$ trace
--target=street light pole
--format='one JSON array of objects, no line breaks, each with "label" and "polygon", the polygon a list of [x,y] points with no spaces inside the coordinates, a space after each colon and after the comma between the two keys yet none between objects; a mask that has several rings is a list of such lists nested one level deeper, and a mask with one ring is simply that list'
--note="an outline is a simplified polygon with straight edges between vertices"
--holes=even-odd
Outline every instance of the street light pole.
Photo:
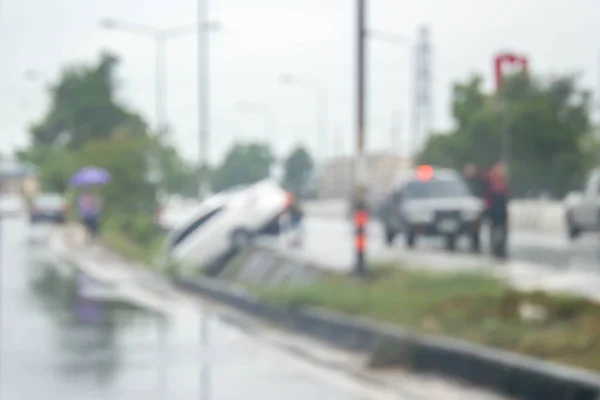
[{"label": "street light pole", "polygon": [[[200,43],[203,37],[208,35],[207,31],[219,30],[222,26],[217,22],[212,22],[202,18],[197,23],[179,26],[174,28],[160,29],[142,24],[106,19],[101,22],[102,27],[106,29],[117,30],[122,32],[141,36],[152,39],[155,45],[155,107],[156,129],[157,140],[162,143],[166,137],[168,128],[167,123],[167,82],[166,65],[167,61],[166,50],[167,41],[172,38],[194,35],[198,35]],[[152,159],[157,175],[154,179],[160,184],[163,177],[157,159]],[[202,148],[207,147],[202,144]]]},{"label": "street light pole", "polygon": [[209,86],[210,70],[209,72],[210,62],[209,34],[202,28],[205,23],[208,23],[209,13],[208,0],[197,0],[198,35],[197,38],[198,90],[198,103],[199,165],[200,169],[199,174],[198,191],[198,196],[200,200],[205,199],[209,194],[211,190],[211,186],[208,168],[210,130]]},{"label": "street light pole", "polygon": [[354,222],[356,227],[355,240],[356,259],[355,269],[356,275],[363,276],[366,272],[366,262],[365,258],[366,240],[367,209],[366,204],[367,176],[365,154],[365,105],[366,95],[365,91],[366,83],[366,64],[365,60],[366,56],[366,15],[367,9],[366,0],[357,0],[357,7],[356,11],[357,15],[357,32],[356,43],[357,47],[356,72],[357,87],[356,106],[356,125],[357,147],[355,174],[356,178],[355,205]]}]

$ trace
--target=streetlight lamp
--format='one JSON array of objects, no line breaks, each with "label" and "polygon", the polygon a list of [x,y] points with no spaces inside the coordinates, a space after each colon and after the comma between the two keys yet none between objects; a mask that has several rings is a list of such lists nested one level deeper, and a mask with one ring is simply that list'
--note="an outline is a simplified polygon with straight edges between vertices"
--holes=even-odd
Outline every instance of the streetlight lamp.
[{"label": "streetlight lamp", "polygon": [[323,159],[326,159],[327,155],[328,131],[327,100],[327,92],[324,86],[319,83],[319,82],[295,75],[289,74],[282,74],[280,77],[280,83],[284,85],[290,85],[302,87],[314,91],[316,96],[316,102],[317,124],[318,122],[317,133],[318,137],[317,144],[318,148],[321,149]]},{"label": "streetlight lamp", "polygon": [[[166,45],[168,40],[185,36],[195,35],[200,31],[221,29],[220,23],[216,22],[211,22],[200,24],[196,23],[163,29],[156,28],[148,25],[111,19],[103,19],[101,23],[102,28],[145,37],[153,40],[155,44],[155,105],[156,133],[159,144],[167,133],[167,105],[166,64],[167,60],[166,51]],[[152,179],[158,183],[163,180],[162,174],[158,165],[156,165],[158,168]],[[157,160],[153,160],[154,164],[158,164]]]},{"label": "streetlight lamp", "polygon": [[[141,24],[110,19],[105,19],[101,21],[101,25],[104,29],[118,31],[129,34],[141,36],[154,40],[155,44],[155,112],[157,132],[160,139],[166,132],[167,115],[166,102],[166,80],[167,76],[166,71],[166,64],[167,60],[166,51],[166,43],[170,39],[193,35],[197,34],[197,24],[189,24],[171,28],[161,29]],[[222,26],[216,22],[204,25],[202,29],[217,30]]]}]

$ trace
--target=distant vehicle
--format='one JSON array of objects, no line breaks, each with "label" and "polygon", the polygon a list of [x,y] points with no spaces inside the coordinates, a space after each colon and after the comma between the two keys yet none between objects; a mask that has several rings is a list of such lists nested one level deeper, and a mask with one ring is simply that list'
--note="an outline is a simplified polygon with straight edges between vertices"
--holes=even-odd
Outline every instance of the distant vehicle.
[{"label": "distant vehicle", "polygon": [[65,199],[60,194],[44,193],[35,197],[32,202],[30,213],[30,223],[47,222],[52,222],[63,223],[67,220],[68,208]]},{"label": "distant vehicle", "polygon": [[426,165],[402,175],[394,187],[384,198],[379,208],[379,214],[385,229],[386,241],[388,245],[392,245],[397,234],[403,233],[407,247],[414,247],[418,236],[444,236],[447,249],[454,250],[456,246],[456,240],[461,234],[469,237],[471,250],[480,251],[480,233],[481,223],[484,212],[484,202],[472,194],[462,176],[454,170],[436,168]]},{"label": "distant vehicle", "polygon": [[20,195],[15,193],[5,193],[0,195],[0,215],[5,216],[17,216],[24,212],[24,202]]},{"label": "distant vehicle", "polygon": [[267,179],[248,186],[236,188],[216,194],[201,203],[195,210],[191,212],[189,217],[172,231],[167,240],[170,258],[185,266],[207,268],[228,255],[232,254],[248,245],[256,237],[260,235],[278,234],[280,229],[280,218],[283,214],[296,208],[294,198],[275,181]]},{"label": "distant vehicle", "polygon": [[585,232],[600,232],[600,168],[592,171],[589,174],[584,192],[571,192],[565,199],[563,203],[565,208],[566,222],[568,234],[571,239],[575,239]]}]

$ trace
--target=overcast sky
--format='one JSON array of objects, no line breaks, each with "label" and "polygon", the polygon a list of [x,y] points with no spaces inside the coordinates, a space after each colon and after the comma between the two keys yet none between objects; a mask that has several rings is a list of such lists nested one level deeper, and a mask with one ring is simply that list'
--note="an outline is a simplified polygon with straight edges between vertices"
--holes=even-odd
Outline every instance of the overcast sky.
[{"label": "overcast sky", "polygon": [[[283,72],[293,73],[320,83],[326,90],[328,98],[327,117],[330,135],[328,146],[318,148],[320,154],[349,153],[353,145],[354,75],[354,0],[210,0],[212,19],[221,21],[223,29],[211,37],[211,159],[218,160],[234,140],[261,139],[266,131],[263,117],[234,110],[237,101],[254,101],[269,106],[276,120],[272,143],[280,155],[301,141],[317,152],[317,118],[316,93],[306,88],[279,85],[278,76]],[[154,125],[154,48],[151,39],[100,29],[99,21],[106,17],[164,28],[195,23],[196,0],[2,0],[0,14],[0,149],[4,152],[27,144],[27,125],[42,115],[49,102],[43,83],[25,80],[24,70],[37,69],[46,80],[54,80],[66,64],[93,61],[104,47],[122,57],[119,73],[121,98]],[[378,0],[369,2],[369,25],[373,28],[414,37],[420,24],[430,25],[433,45],[434,127],[440,129],[450,127],[449,96],[452,81],[466,78],[472,71],[484,74],[488,87],[492,86],[492,58],[499,50],[513,50],[530,56],[532,70],[542,74],[581,72],[583,83],[591,89],[598,87],[600,48],[600,0],[424,0],[418,1]],[[402,134],[407,132],[409,106],[409,54],[406,48],[373,41],[369,43],[369,116],[368,147],[373,150],[400,149],[401,143],[391,141],[390,128],[394,110],[400,110],[398,118]],[[174,130],[173,141],[190,160],[197,156],[197,68],[195,35],[172,39],[168,45],[168,119]]]}]

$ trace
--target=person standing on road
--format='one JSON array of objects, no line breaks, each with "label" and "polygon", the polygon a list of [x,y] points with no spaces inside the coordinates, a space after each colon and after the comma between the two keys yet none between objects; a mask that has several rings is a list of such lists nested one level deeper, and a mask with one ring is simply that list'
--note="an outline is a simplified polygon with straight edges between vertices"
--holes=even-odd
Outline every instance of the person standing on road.
[{"label": "person standing on road", "polygon": [[85,229],[85,242],[88,243],[95,240],[98,234],[100,220],[102,213],[102,202],[98,195],[90,191],[86,191],[81,193],[77,201],[80,219]]},{"label": "person standing on road", "polygon": [[493,165],[488,174],[488,214],[491,224],[491,242],[494,255],[502,257],[507,257],[508,226],[509,224],[509,213],[508,209],[509,199],[509,187],[506,172],[506,163],[499,161]]},{"label": "person standing on road", "polygon": [[484,220],[488,221],[490,226],[490,246],[494,255],[501,257],[506,257],[506,251],[508,235],[508,183],[506,177],[506,167],[504,163],[500,161],[493,164],[488,171],[481,170],[473,164],[467,164],[464,169],[464,174],[467,179],[468,184],[473,194],[485,201]]}]

